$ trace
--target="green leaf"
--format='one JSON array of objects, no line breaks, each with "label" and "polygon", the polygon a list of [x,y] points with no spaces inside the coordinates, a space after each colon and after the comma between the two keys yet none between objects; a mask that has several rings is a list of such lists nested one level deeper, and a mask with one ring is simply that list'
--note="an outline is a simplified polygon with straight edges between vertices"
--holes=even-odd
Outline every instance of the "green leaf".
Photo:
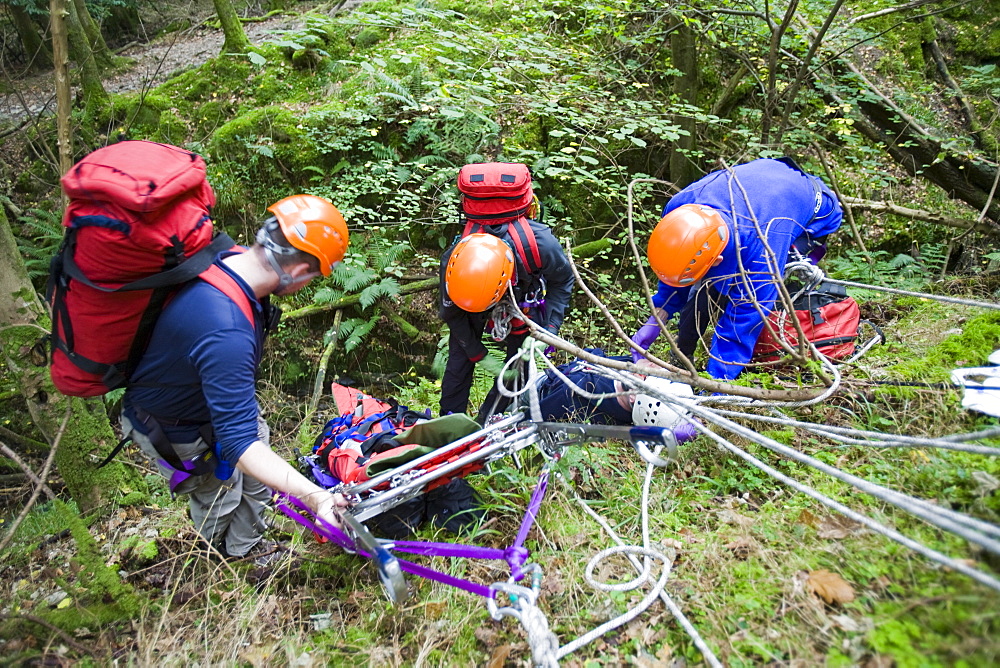
[{"label": "green leaf", "polygon": [[248,52],[248,57],[252,64],[258,67],[262,67],[267,63],[267,59],[262,55],[253,51]]}]

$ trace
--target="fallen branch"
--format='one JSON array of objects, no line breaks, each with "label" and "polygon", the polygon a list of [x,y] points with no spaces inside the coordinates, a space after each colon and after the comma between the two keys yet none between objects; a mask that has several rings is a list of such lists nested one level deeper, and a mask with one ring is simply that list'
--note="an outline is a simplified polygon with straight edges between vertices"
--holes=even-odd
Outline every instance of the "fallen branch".
[{"label": "fallen branch", "polygon": [[[312,304],[283,314],[282,319],[287,320],[296,319],[309,316],[328,311],[335,311],[360,304],[360,293],[345,296],[338,300],[322,304]],[[590,257],[611,246],[611,241],[607,239],[600,239],[572,248],[572,255],[577,258],[583,258]],[[411,294],[437,288],[439,284],[438,276],[403,285],[400,290],[400,295]]]},{"label": "fallen branch", "polygon": [[[6,456],[16,463],[23,472],[23,476],[40,487],[50,500],[55,498],[55,494],[47,484],[35,474],[33,470],[19,457],[17,453],[10,449],[6,444],[0,443],[0,453]],[[9,479],[5,482],[12,482]]]},{"label": "fallen branch", "polygon": [[848,21],[848,25],[853,25],[862,21],[887,15],[892,13],[896,13],[920,7],[938,1],[936,0],[914,0],[914,1],[897,6],[885,8],[877,11],[857,16]]},{"label": "fallen branch", "polygon": [[[360,304],[360,293],[348,295],[338,300],[322,304],[312,304],[283,314],[282,319],[287,320],[295,319],[333,310],[334,311]],[[439,282],[437,277],[411,283],[401,287],[400,294],[410,294],[436,288]]]},{"label": "fallen branch", "polygon": [[38,455],[47,453],[49,449],[48,443],[29,438],[15,432],[5,427],[0,426],[0,437],[4,438],[10,441],[14,444],[23,448],[26,453]]},{"label": "fallen branch", "polygon": [[842,202],[852,208],[871,211],[891,213],[897,215],[916,220],[941,224],[950,227],[966,230],[971,229],[982,234],[997,235],[997,230],[980,220],[976,221],[953,217],[929,211],[909,208],[894,204],[890,202],[873,201],[849,196],[842,196]]}]

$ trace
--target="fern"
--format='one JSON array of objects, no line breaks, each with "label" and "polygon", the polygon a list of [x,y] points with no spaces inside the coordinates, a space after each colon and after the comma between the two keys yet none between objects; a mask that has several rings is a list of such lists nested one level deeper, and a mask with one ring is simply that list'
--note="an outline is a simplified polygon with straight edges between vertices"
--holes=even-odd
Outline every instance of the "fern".
[{"label": "fern", "polygon": [[341,281],[339,275],[337,278],[347,293],[354,293],[359,291],[370,285],[376,280],[377,276],[373,270],[368,268],[360,268],[352,267],[352,272],[346,276]]},{"label": "fern", "polygon": [[342,323],[340,333],[343,343],[345,352],[350,352],[363,342],[365,338],[374,328],[377,323],[379,316],[378,312],[368,319],[352,318]]},{"label": "fern", "polygon": [[897,254],[889,263],[889,267],[896,270],[905,268],[913,265],[917,262],[912,256],[905,254]]},{"label": "fern", "polygon": [[63,239],[64,231],[59,213],[40,209],[29,209],[24,216],[19,217],[24,229],[21,234],[16,236],[16,241],[20,252],[25,259],[25,264],[29,277],[33,279],[46,277],[49,272],[49,265],[51,257],[56,253]]},{"label": "fern", "polygon": [[338,301],[344,297],[345,293],[341,290],[329,286],[325,286],[320,288],[314,293],[313,298],[314,302],[321,304],[331,303]]},{"label": "fern", "polygon": [[360,303],[364,311],[375,303],[379,298],[397,296],[400,292],[400,287],[396,280],[391,278],[383,278],[380,282],[365,288],[360,295]]},{"label": "fern", "polygon": [[371,258],[374,262],[375,267],[378,272],[383,272],[389,267],[398,265],[400,260],[404,253],[410,249],[409,244],[403,243],[399,243],[391,245],[387,243],[380,243],[377,252],[372,254]]}]

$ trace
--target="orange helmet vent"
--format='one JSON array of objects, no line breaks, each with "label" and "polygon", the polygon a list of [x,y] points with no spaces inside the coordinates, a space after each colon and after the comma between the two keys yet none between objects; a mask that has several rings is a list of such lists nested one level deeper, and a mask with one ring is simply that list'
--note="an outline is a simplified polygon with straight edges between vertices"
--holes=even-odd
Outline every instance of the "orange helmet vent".
[{"label": "orange helmet vent", "polygon": [[445,288],[449,299],[457,306],[468,312],[483,312],[497,303],[506,291],[514,273],[514,257],[511,248],[501,239],[491,234],[475,233],[462,238],[455,246],[449,258],[445,273]]}]

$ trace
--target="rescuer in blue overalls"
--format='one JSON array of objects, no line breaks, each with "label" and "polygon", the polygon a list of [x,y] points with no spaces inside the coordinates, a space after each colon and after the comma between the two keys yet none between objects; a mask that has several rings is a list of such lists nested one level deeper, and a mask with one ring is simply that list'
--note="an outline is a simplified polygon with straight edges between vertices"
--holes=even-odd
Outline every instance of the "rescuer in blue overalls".
[{"label": "rescuer in blue overalls", "polygon": [[[690,358],[715,313],[720,313],[709,349],[708,374],[717,379],[735,379],[750,361],[757,338],[778,297],[778,286],[789,258],[808,257],[816,263],[825,251],[825,238],[840,227],[843,213],[835,195],[818,177],[805,173],[790,159],[761,159],[709,174],[675,194],[663,209],[663,217],[650,236],[648,251],[650,265],[661,281],[652,302],[664,322],[679,312],[677,340],[679,351]],[[661,332],[654,316],[633,335],[632,341],[646,351]],[[633,359],[641,358],[639,351],[633,351]]]}]

